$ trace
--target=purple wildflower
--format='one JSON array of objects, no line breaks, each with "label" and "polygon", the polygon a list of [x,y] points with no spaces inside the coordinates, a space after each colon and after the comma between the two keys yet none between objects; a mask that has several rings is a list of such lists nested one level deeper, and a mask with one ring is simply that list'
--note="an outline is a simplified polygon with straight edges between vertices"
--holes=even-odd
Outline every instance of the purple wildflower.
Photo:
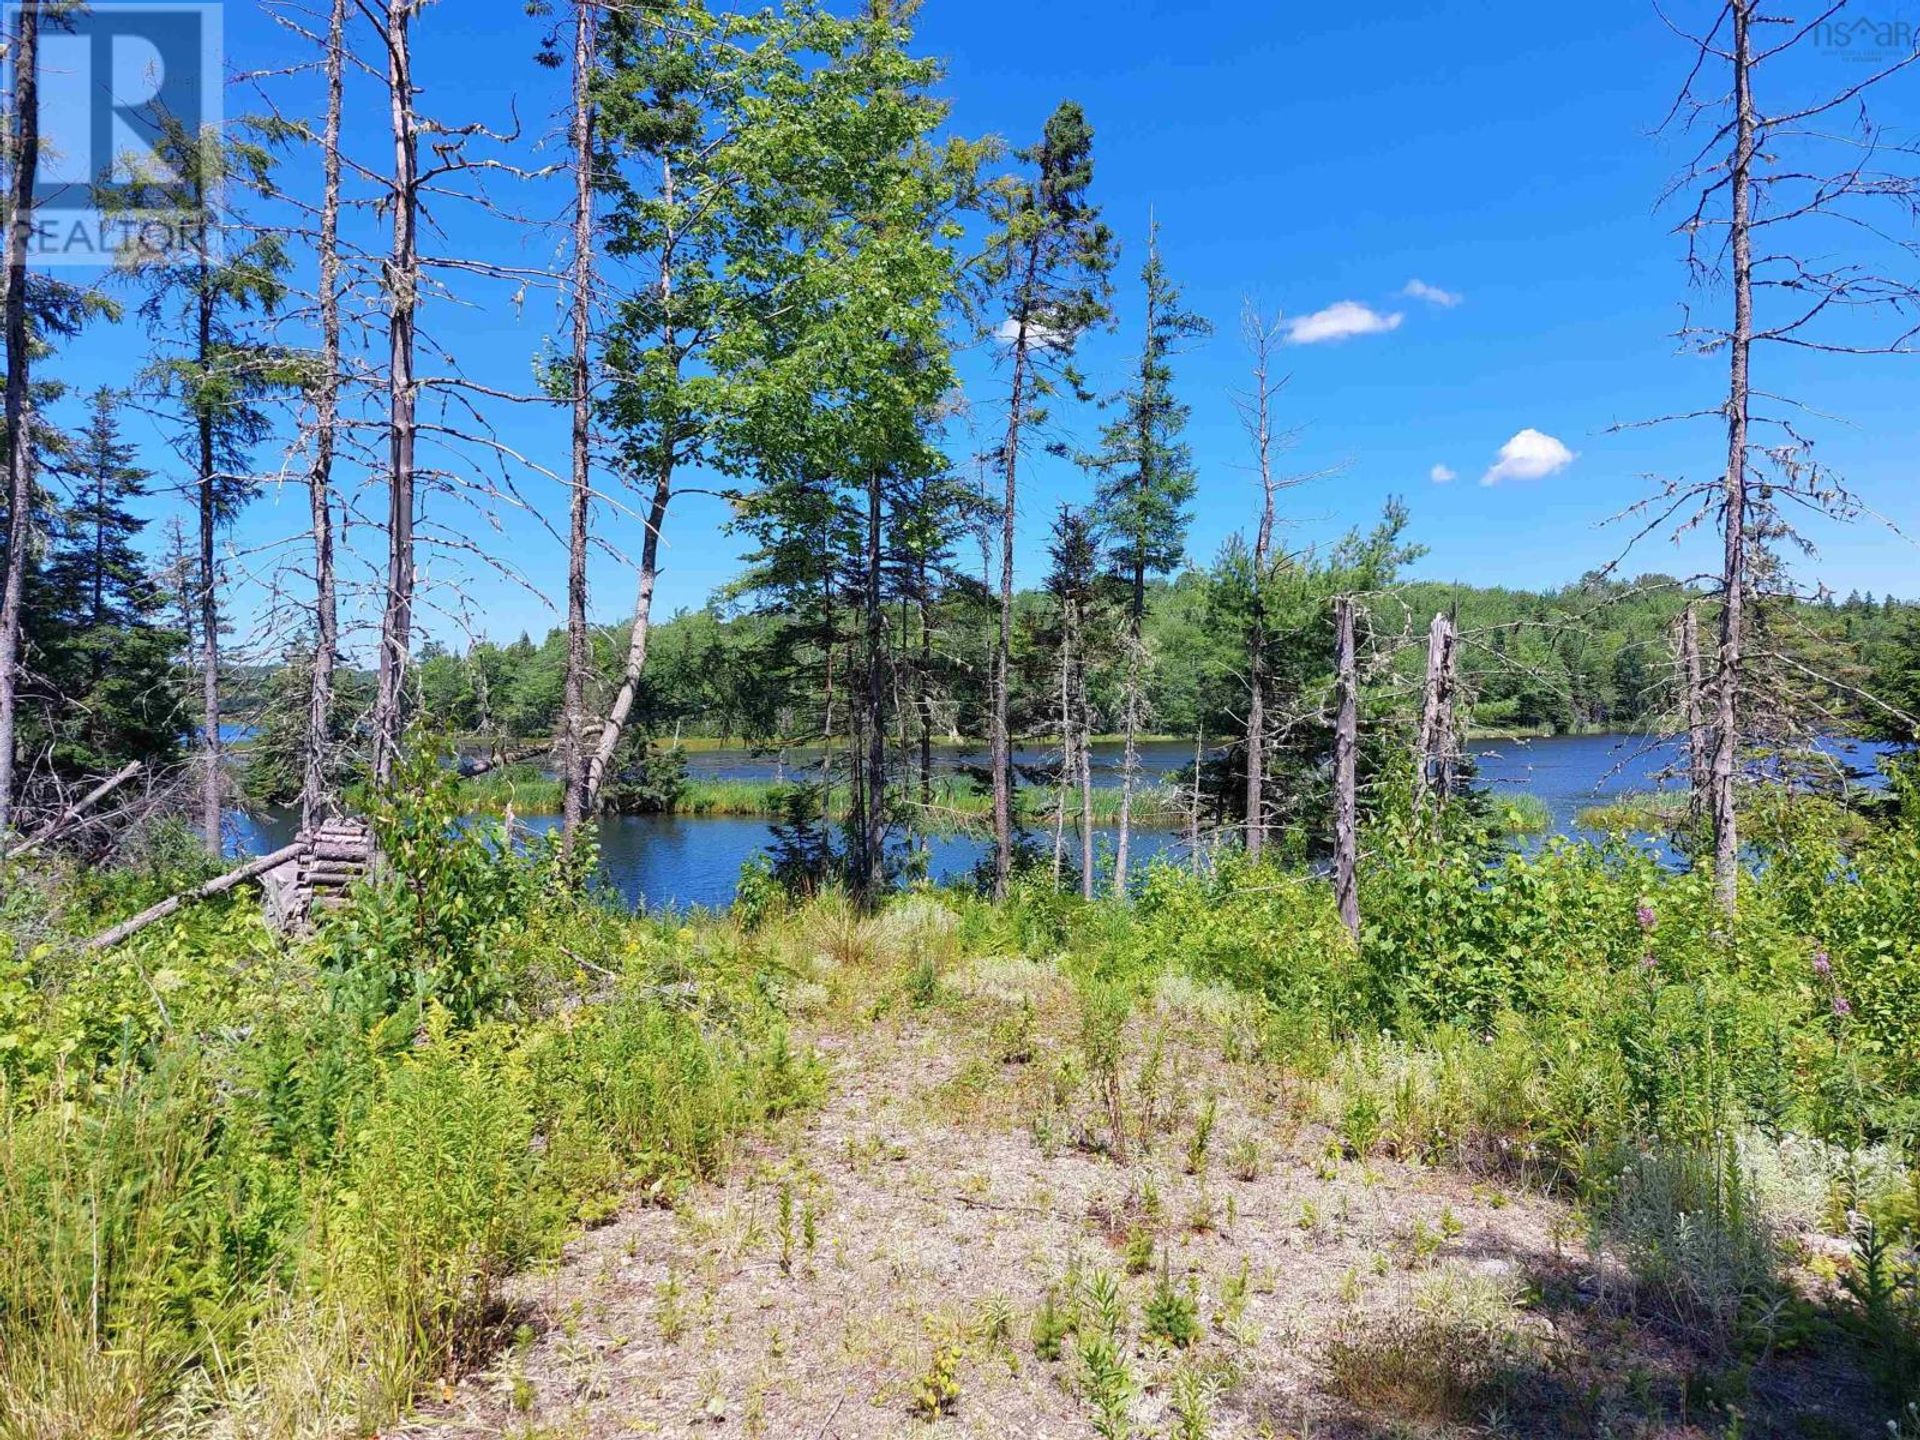
[{"label": "purple wildflower", "polygon": [[1636,920],[1643,931],[1652,932],[1657,922],[1656,913],[1648,903],[1641,901],[1636,910]]},{"label": "purple wildflower", "polygon": [[1823,948],[1815,951],[1811,965],[1815,974],[1824,977],[1830,975],[1832,967],[1830,957],[1827,951]]},{"label": "purple wildflower", "polygon": [[1652,951],[1648,951],[1642,956],[1641,965],[1645,971],[1650,972],[1656,968],[1658,963],[1657,957]]},{"label": "purple wildflower", "polygon": [[1837,1017],[1845,1017],[1851,1014],[1852,1007],[1845,996],[1836,993],[1832,1000],[1832,1012]]}]

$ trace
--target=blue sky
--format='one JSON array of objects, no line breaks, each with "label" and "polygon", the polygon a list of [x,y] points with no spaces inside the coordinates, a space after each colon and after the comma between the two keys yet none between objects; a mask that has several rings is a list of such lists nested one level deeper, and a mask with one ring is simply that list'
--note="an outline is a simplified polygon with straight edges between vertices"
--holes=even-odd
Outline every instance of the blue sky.
[{"label": "blue sky", "polygon": [[[1144,0],[928,0],[919,22],[922,49],[947,59],[953,129],[1026,143],[1061,97],[1081,101],[1096,129],[1096,196],[1123,242],[1118,331],[1086,346],[1088,369],[1101,389],[1120,383],[1137,332],[1138,272],[1149,213],[1158,216],[1167,266],[1217,332],[1179,363],[1201,477],[1190,550],[1202,562],[1250,518],[1255,495],[1232,395],[1247,382],[1237,320],[1244,296],[1299,322],[1346,302],[1370,313],[1377,332],[1285,346],[1281,421],[1302,428],[1288,468],[1336,473],[1286,497],[1293,544],[1311,543],[1372,519],[1390,494],[1407,499],[1423,577],[1530,586],[1558,585],[1615,556],[1628,531],[1601,523],[1650,490],[1649,476],[1711,476],[1721,440],[1713,423],[1609,433],[1610,426],[1713,403],[1725,362],[1678,353],[1682,301],[1712,306],[1722,297],[1690,291],[1670,213],[1654,207],[1683,147],[1654,131],[1690,59],[1647,2],[1624,0],[1571,13],[1515,2],[1436,8],[1403,0],[1344,6]],[[1920,407],[1913,404],[1920,357],[1764,356],[1759,384],[1794,391],[1837,418],[1814,424],[1822,456],[1906,534],[1920,534]],[[558,80],[530,63],[536,33],[519,0],[442,0],[418,22],[419,71],[429,110],[503,125],[512,106],[531,136],[553,123]],[[509,512],[502,533],[473,536],[521,572],[512,582],[450,556],[428,562],[434,576],[462,575],[475,600],[470,623],[498,637],[551,626],[562,591],[563,551],[532,516]],[[470,305],[432,304],[425,323],[476,379],[525,388],[533,355],[559,327],[553,299],[475,287]],[[1801,570],[1838,588],[1920,595],[1920,553],[1902,536],[1867,522],[1818,530],[1822,556]],[[658,603],[668,610],[701,603],[734,569],[718,502],[690,496],[672,516]],[[1028,467],[1021,579],[1037,578],[1047,519],[1058,500],[1085,497],[1089,482],[1069,464],[1038,458]],[[550,260],[561,235],[551,224],[523,232],[443,206],[447,239],[517,264]],[[95,331],[60,367],[76,386],[125,381],[140,346],[133,325]],[[235,531],[234,548],[256,572],[269,545],[305,524],[303,492],[267,495]],[[231,69],[271,66],[287,44],[251,5],[229,0],[225,27]],[[565,416],[514,406],[498,415],[501,437],[553,468],[565,465]],[[976,347],[961,359],[971,403],[989,433],[1001,396],[990,354]],[[350,137],[369,164],[382,161],[383,96],[360,82]],[[1875,114],[1911,139],[1920,118],[1920,71],[1881,92]],[[628,572],[602,557],[594,581],[594,617],[618,620],[631,601]],[[1701,555],[1648,541],[1629,569],[1697,569]],[[1799,78],[1821,86],[1857,75],[1843,56],[1812,54]],[[1508,441],[1532,430],[1519,449],[1542,460],[1483,484]],[[565,500],[550,482],[522,473],[523,493],[557,522]],[[535,186],[518,198],[540,221],[560,218],[564,196]],[[1090,442],[1099,416],[1060,408],[1061,431]],[[617,513],[603,522],[614,544],[631,547],[638,527]],[[243,619],[262,608],[256,583],[242,582],[234,606]],[[452,619],[429,618],[432,632],[456,641]],[[1408,293],[1416,279],[1456,304]],[[445,509],[449,527],[473,530],[469,515]],[[313,183],[298,163],[286,183]]]}]

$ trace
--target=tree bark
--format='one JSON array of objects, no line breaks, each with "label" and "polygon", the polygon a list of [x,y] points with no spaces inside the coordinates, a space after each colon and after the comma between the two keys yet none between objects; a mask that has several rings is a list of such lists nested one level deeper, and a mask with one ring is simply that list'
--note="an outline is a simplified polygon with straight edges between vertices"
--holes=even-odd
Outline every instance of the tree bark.
[{"label": "tree bark", "polygon": [[1358,840],[1357,829],[1357,732],[1358,726],[1357,669],[1353,601],[1343,595],[1335,600],[1336,664],[1336,713],[1334,770],[1334,875],[1337,904],[1342,921],[1357,941],[1360,933],[1360,916],[1357,887]]},{"label": "tree bark", "polygon": [[31,532],[32,456],[27,309],[28,243],[33,222],[33,195],[39,155],[37,69],[40,0],[26,0],[20,8],[12,55],[14,78],[11,123],[7,137],[12,173],[5,281],[4,320],[6,362],[5,414],[8,472],[8,526],[4,588],[0,592],[0,839],[10,834],[14,823],[19,662],[24,615],[24,586]]},{"label": "tree bark", "polygon": [[1682,693],[1682,711],[1687,737],[1689,788],[1688,808],[1690,820],[1697,824],[1706,815],[1711,781],[1711,739],[1703,702],[1703,676],[1695,605],[1690,602],[1679,615],[1677,624]]},{"label": "tree bark", "polygon": [[1738,705],[1743,668],[1742,654],[1746,576],[1748,488],[1747,462],[1750,395],[1749,364],[1753,338],[1752,169],[1755,157],[1756,114],[1751,89],[1753,0],[1733,0],[1734,144],[1729,178],[1731,210],[1730,233],[1734,311],[1729,347],[1729,390],[1726,404],[1727,458],[1722,505],[1723,542],[1722,597],[1714,695],[1716,714],[1709,784],[1715,847],[1716,896],[1722,911],[1732,916],[1738,904],[1739,843],[1735,796],[1739,734]]},{"label": "tree bark", "polygon": [[309,687],[307,729],[301,793],[302,829],[307,833],[338,810],[329,767],[335,669],[338,655],[338,610],[331,503],[331,475],[337,440],[341,340],[339,310],[340,271],[339,222],[341,187],[341,130],[343,109],[347,0],[333,0],[329,20],[326,63],[327,106],[322,148],[323,188],[319,243],[319,313],[321,336],[321,370],[316,401],[315,452],[309,479],[315,570],[315,642]]},{"label": "tree bark", "polygon": [[571,397],[571,473],[566,670],[563,705],[565,767],[562,851],[570,856],[587,809],[589,764],[585,739],[586,686],[591,643],[587,627],[587,555],[590,512],[590,347],[593,223],[592,155],[594,119],[590,93],[593,43],[590,0],[574,0],[572,149],[574,153],[575,207],[573,222]]},{"label": "tree bark", "polygon": [[1417,811],[1430,795],[1442,803],[1452,791],[1454,776],[1452,757],[1454,742],[1454,695],[1455,635],[1452,623],[1444,613],[1436,613],[1430,623],[1421,715],[1414,778],[1414,796]]},{"label": "tree bark", "polygon": [[418,127],[411,76],[410,19],[417,0],[386,0],[385,25],[394,170],[391,182],[392,246],[385,279],[389,294],[389,546],[373,729],[375,784],[384,786],[391,781],[404,726],[404,687],[410,654],[415,567],[414,540],[416,416],[417,392],[414,372],[419,275],[418,236]]}]

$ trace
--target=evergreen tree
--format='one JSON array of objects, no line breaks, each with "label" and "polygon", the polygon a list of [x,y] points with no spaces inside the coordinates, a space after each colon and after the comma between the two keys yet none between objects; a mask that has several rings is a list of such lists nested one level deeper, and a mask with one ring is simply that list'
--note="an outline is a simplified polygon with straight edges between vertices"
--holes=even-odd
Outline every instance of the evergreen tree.
[{"label": "evergreen tree", "polygon": [[1126,629],[1123,796],[1116,846],[1114,888],[1124,894],[1128,871],[1132,798],[1138,776],[1138,737],[1144,717],[1146,655],[1143,635],[1148,577],[1172,572],[1183,558],[1196,473],[1184,433],[1191,409],[1174,394],[1172,359],[1185,343],[1211,333],[1207,320],[1183,308],[1180,292],[1167,275],[1159,252],[1157,224],[1150,221],[1147,259],[1140,273],[1145,293],[1145,326],[1133,381],[1118,399],[1119,414],[1103,429],[1101,449],[1089,461],[1099,475],[1098,502],[1109,538],[1110,561],[1130,592]]},{"label": "evergreen tree", "polygon": [[262,146],[209,127],[196,129],[174,116],[159,116],[154,159],[123,202],[131,214],[154,209],[192,217],[182,232],[196,238],[176,254],[129,249],[122,268],[145,293],[141,308],[156,351],[143,375],[150,390],[173,405],[179,417],[178,447],[190,474],[198,529],[197,620],[201,693],[201,767],[200,821],[204,843],[217,856],[221,843],[220,634],[216,535],[233,521],[258,487],[249,467],[251,453],[272,428],[263,402],[272,392],[297,385],[303,377],[297,361],[278,347],[261,342],[243,323],[250,315],[273,313],[284,296],[288,258],[277,234],[244,226],[234,206],[235,190],[269,188],[272,158]]},{"label": "evergreen tree", "polygon": [[999,562],[999,617],[993,661],[992,762],[995,895],[1004,895],[1013,857],[1012,806],[1011,653],[1014,618],[1013,563],[1020,459],[1031,432],[1048,421],[1046,401],[1062,389],[1085,399],[1084,383],[1074,361],[1081,334],[1109,321],[1114,240],[1088,196],[1093,176],[1092,129],[1078,103],[1063,100],[1046,122],[1040,144],[1014,152],[1031,174],[1004,177],[987,194],[987,213],[993,225],[981,274],[989,295],[988,315],[995,318],[993,336],[1002,346],[1009,376],[1005,433],[994,457],[1003,482]]}]

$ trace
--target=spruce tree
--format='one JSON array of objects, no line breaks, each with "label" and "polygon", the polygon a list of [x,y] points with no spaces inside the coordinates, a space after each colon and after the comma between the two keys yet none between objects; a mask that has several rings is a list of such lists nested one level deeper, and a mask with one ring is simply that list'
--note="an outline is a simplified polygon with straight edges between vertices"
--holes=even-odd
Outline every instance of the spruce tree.
[{"label": "spruce tree", "polygon": [[1109,537],[1109,555],[1116,574],[1128,587],[1123,727],[1125,742],[1122,804],[1115,859],[1114,892],[1123,894],[1127,885],[1132,800],[1138,772],[1138,736],[1143,717],[1146,663],[1143,635],[1148,577],[1173,572],[1183,557],[1196,476],[1190,448],[1183,438],[1191,409],[1174,394],[1172,359],[1185,344],[1212,333],[1207,320],[1184,309],[1179,289],[1168,277],[1158,247],[1158,226],[1150,221],[1148,255],[1140,274],[1145,294],[1145,325],[1133,383],[1117,398],[1118,416],[1103,429],[1101,449],[1090,460],[1099,475],[1098,503]]},{"label": "spruce tree", "polygon": [[1028,173],[1003,178],[987,195],[987,212],[994,226],[981,272],[989,294],[988,313],[994,319],[993,337],[1002,345],[1009,374],[1005,431],[994,458],[1003,482],[999,564],[999,618],[993,662],[992,765],[995,895],[1003,897],[1011,869],[1013,784],[1010,712],[1013,567],[1020,458],[1032,432],[1047,422],[1046,400],[1062,390],[1086,399],[1085,385],[1074,361],[1082,333],[1109,322],[1114,240],[1087,195],[1093,180],[1093,131],[1078,103],[1063,100],[1048,119],[1039,144],[1014,152]]}]

